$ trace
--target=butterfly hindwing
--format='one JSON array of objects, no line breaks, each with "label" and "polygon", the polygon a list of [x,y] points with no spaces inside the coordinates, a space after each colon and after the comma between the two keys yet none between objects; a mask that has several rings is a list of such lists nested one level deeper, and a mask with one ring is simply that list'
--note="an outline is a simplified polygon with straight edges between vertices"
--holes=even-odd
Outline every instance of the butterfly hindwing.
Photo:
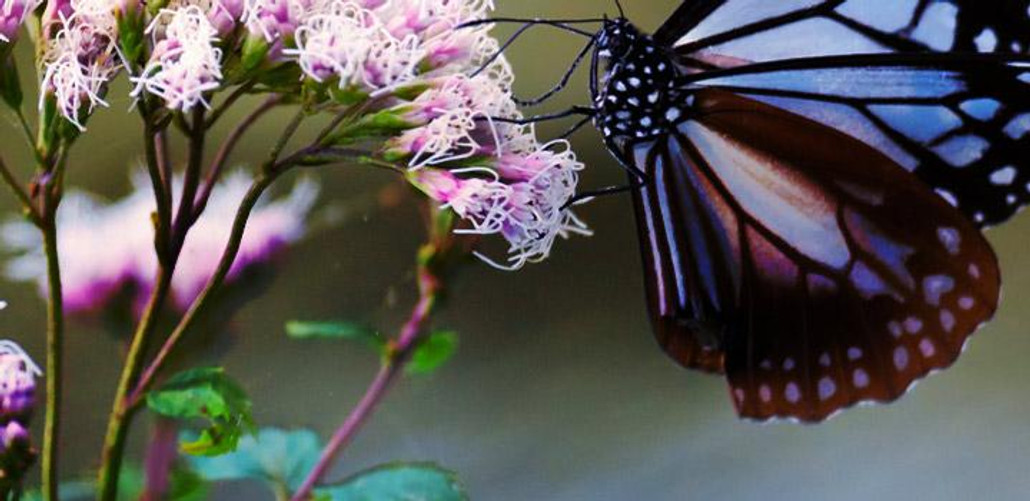
[{"label": "butterfly hindwing", "polygon": [[758,419],[781,417],[815,422],[859,401],[893,401],[919,377],[953,363],[969,335],[993,314],[998,298],[999,274],[991,248],[972,224],[909,173],[874,148],[812,120],[721,90],[702,90],[695,95],[694,114],[663,139],[631,146],[630,157],[654,179],[636,198],[653,314],[660,342],[672,356],[688,366],[725,371],[740,415]]}]

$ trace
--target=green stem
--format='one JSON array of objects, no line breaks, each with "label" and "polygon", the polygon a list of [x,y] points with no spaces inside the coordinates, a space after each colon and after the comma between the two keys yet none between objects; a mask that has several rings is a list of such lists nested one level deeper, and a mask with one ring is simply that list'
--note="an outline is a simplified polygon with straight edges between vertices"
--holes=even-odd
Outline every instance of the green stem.
[{"label": "green stem", "polygon": [[196,320],[199,312],[204,308],[213,294],[219,289],[232,266],[238,253],[249,216],[260,197],[279,175],[272,173],[258,178],[252,185],[242,201],[234,219],[229,240],[215,272],[173,331],[166,340],[153,360],[142,373],[134,388],[125,400],[125,408],[135,409],[141,401],[143,395],[149,388],[157,374],[180,339]]},{"label": "green stem", "polygon": [[62,289],[59,263],[55,205],[50,209],[42,227],[44,252],[46,256],[48,284],[47,331],[46,409],[42,455],[42,488],[44,500],[51,501],[58,501],[58,456],[61,398],[62,394],[63,338],[63,312]]},{"label": "green stem", "polygon": [[34,224],[41,227],[43,222],[30,198],[29,194],[24,189],[7,166],[1,157],[0,159],[0,177],[2,177],[5,183],[22,205],[23,210]]},{"label": "green stem", "polygon": [[128,424],[131,419],[134,409],[126,404],[126,397],[137,379],[144,363],[148,343],[156,326],[159,310],[166,298],[171,281],[171,272],[162,267],[158,274],[154,290],[143,312],[130,346],[119,382],[103,447],[102,464],[98,478],[98,500],[115,500],[117,493],[117,487],[128,431]]}]

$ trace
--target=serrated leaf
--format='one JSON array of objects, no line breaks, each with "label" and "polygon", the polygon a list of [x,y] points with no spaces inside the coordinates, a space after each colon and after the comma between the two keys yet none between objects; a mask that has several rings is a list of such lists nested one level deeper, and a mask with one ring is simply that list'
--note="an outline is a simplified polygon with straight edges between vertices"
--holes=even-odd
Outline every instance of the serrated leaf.
[{"label": "serrated leaf", "polygon": [[323,321],[308,322],[294,320],[286,323],[285,328],[287,335],[294,339],[343,339],[363,342],[376,349],[381,351],[385,343],[377,331],[365,325],[351,322]]},{"label": "serrated leaf", "polygon": [[185,371],[171,378],[159,389],[147,394],[147,404],[152,411],[171,418],[182,419],[205,419],[208,423],[208,427],[201,431],[196,440],[181,443],[180,447],[183,452],[194,455],[217,455],[234,451],[242,435],[253,431],[254,427],[251,411],[251,402],[241,387],[224,373],[222,368],[199,368]]},{"label": "serrated leaf", "polygon": [[459,501],[469,499],[455,473],[430,463],[392,463],[375,467],[361,472],[334,486],[317,489],[314,495],[315,499],[331,501],[408,501],[412,500],[431,501]]},{"label": "serrated leaf", "polygon": [[241,439],[235,452],[217,457],[192,457],[188,458],[192,467],[206,479],[212,481],[248,479],[259,479],[271,484],[273,490],[283,487],[290,491],[297,490],[318,459],[323,445],[314,432],[307,430],[285,430],[274,428],[264,428],[258,432],[256,436],[248,436]]},{"label": "serrated leaf", "polygon": [[407,374],[426,374],[434,372],[451,358],[458,348],[458,337],[456,333],[448,331],[433,332],[416,347],[406,368]]}]

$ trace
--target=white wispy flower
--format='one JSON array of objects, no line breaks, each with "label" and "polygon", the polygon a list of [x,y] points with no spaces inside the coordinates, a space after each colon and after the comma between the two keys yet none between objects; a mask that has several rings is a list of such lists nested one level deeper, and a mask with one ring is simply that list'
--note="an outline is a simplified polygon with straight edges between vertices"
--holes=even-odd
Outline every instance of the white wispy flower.
[{"label": "white wispy flower", "polygon": [[62,116],[81,130],[85,130],[79,115],[89,116],[97,106],[109,106],[103,97],[107,84],[118,71],[117,57],[111,35],[89,22],[80,22],[76,13],[69,18],[62,19],[61,28],[49,43],[44,55],[44,67],[39,104],[40,111],[44,108],[48,95],[52,93]]},{"label": "white wispy flower", "polygon": [[[218,89],[221,84],[221,51],[217,48],[218,32],[204,11],[197,5],[189,5],[173,10],[163,10],[146,30],[155,38],[154,48],[149,61],[139,76],[130,77],[135,86],[131,94],[136,99],[145,92],[161,97],[168,108],[187,111],[198,105],[208,106],[203,94]],[[161,23],[162,17],[168,17],[167,24]]]},{"label": "white wispy flower", "polygon": [[361,72],[372,48],[380,35],[376,21],[369,11],[350,1],[332,1],[326,11],[309,16],[296,30],[295,36],[296,48],[283,50],[283,54],[296,59],[298,64],[306,75],[319,82],[324,81],[332,77],[337,77],[341,88],[360,81],[363,76]]}]

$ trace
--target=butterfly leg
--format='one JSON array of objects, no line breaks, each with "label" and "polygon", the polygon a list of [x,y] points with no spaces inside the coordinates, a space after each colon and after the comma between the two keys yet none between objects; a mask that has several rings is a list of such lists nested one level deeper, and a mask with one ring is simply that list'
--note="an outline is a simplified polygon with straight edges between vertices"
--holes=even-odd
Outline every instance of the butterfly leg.
[{"label": "butterfly leg", "polygon": [[629,173],[629,185],[612,186],[580,193],[572,197],[563,205],[563,209],[567,208],[574,205],[588,201],[601,196],[606,196],[629,192],[637,190],[643,187],[650,182],[650,176],[645,172],[636,167],[633,163],[624,158],[622,154],[617,154],[616,156],[621,166]]},{"label": "butterfly leg", "polygon": [[592,108],[583,106],[572,106],[571,108],[559,112],[525,118],[517,118],[491,117],[490,119],[498,122],[519,125],[533,124],[548,121],[556,120],[573,116],[584,116],[588,119],[593,117],[597,112]]}]

